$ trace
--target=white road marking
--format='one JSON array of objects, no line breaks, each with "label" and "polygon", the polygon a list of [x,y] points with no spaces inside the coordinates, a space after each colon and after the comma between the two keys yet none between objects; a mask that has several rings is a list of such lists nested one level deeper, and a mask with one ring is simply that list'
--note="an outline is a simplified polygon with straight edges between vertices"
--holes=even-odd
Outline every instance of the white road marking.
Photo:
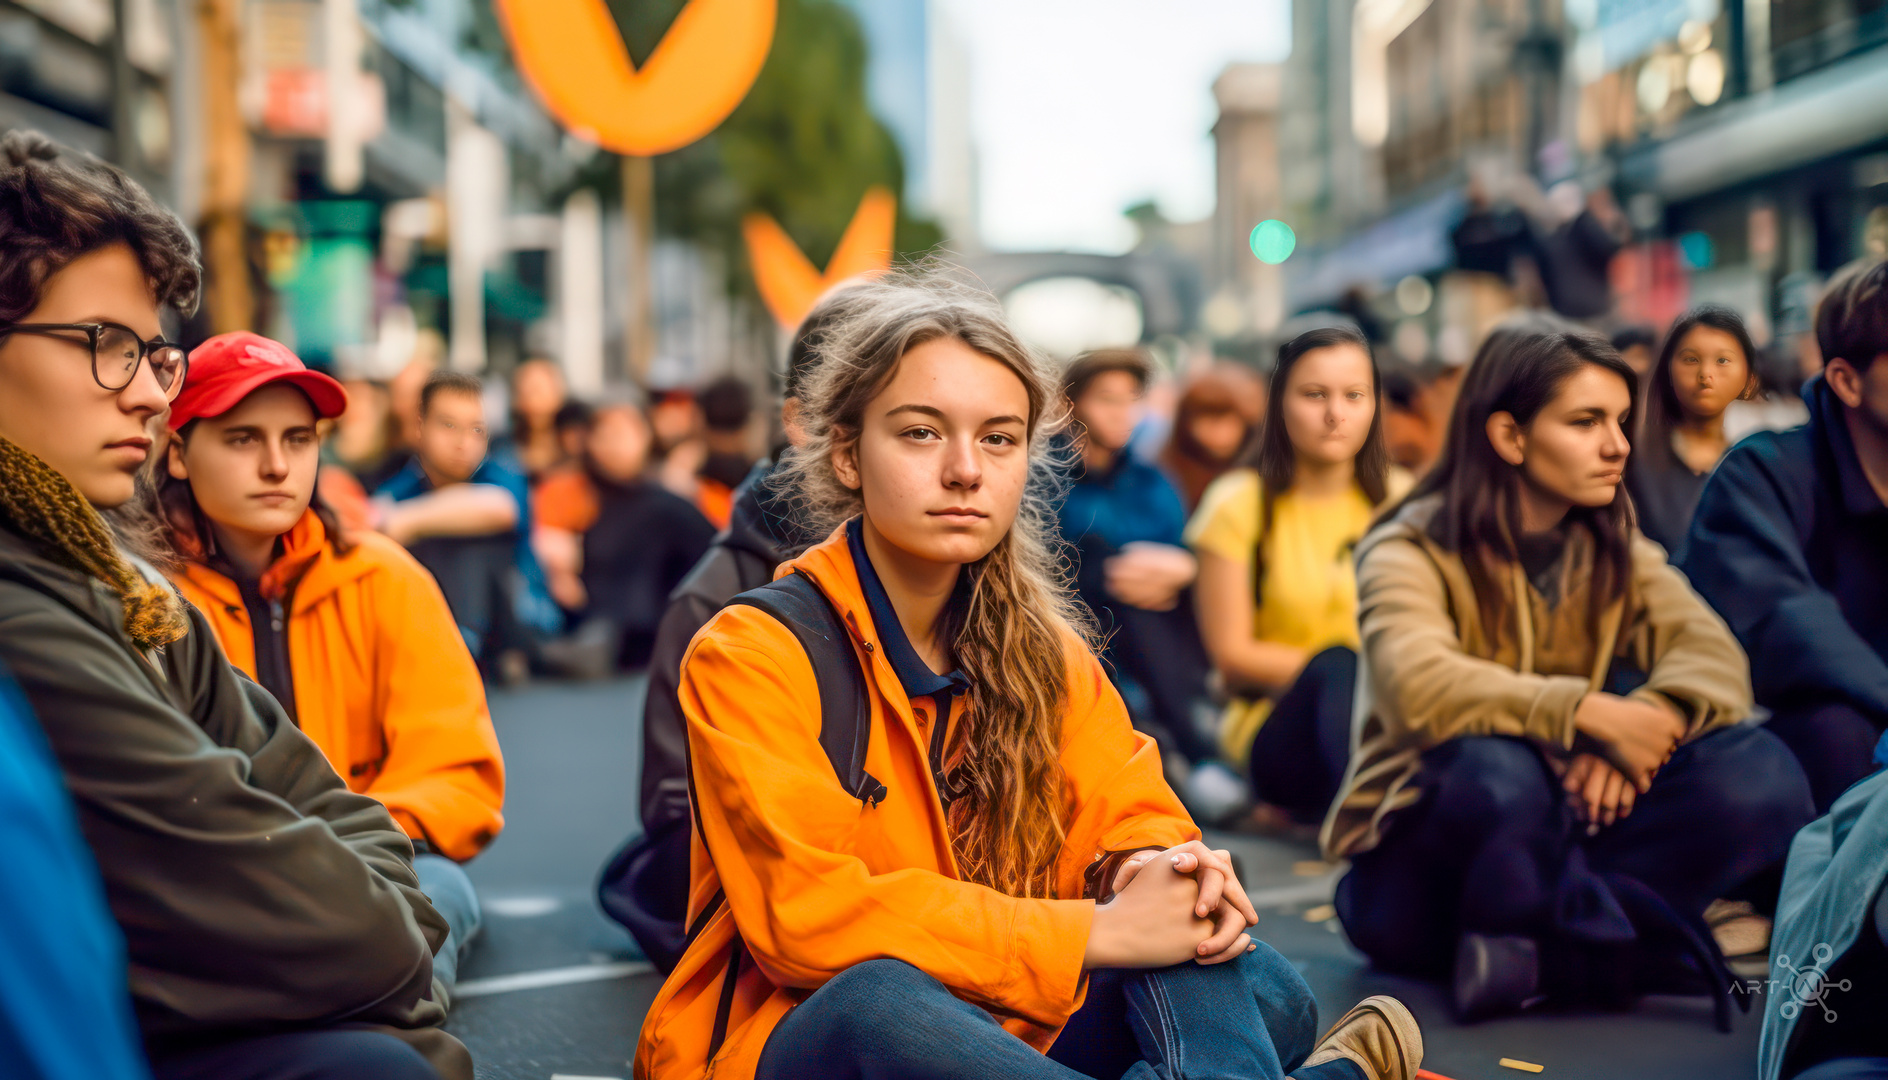
[{"label": "white road marking", "polygon": [[484,910],[508,918],[529,918],[540,917],[560,910],[564,905],[563,900],[555,896],[526,895],[522,896],[508,896],[488,897],[483,900]]},{"label": "white road marking", "polygon": [[651,973],[656,969],[648,961],[623,961],[601,964],[580,965],[471,980],[458,983],[451,996],[456,1000],[597,981],[605,981]]}]

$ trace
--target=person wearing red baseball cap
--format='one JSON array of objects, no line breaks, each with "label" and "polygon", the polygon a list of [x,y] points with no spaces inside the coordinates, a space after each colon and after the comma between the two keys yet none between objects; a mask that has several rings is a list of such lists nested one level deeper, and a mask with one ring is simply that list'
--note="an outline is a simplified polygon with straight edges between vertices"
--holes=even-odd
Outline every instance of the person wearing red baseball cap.
[{"label": "person wearing red baseball cap", "polygon": [[481,919],[476,897],[460,863],[478,854],[502,828],[503,765],[480,676],[435,579],[403,547],[379,533],[346,530],[317,494],[321,422],[341,415],[348,396],[336,380],[310,369],[283,344],[246,331],[214,336],[191,353],[186,384],[171,407],[168,469],[158,495],[173,545],[184,559],[171,575],[180,592],[205,614],[231,663],[270,691],[352,789],[382,801],[413,841],[418,879],[453,930],[435,958],[434,975],[450,989],[461,951],[476,934]]}]

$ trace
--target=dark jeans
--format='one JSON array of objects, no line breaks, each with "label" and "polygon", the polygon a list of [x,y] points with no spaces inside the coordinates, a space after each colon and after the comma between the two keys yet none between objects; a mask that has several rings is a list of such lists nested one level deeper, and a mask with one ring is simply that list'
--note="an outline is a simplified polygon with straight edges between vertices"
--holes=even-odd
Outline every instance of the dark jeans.
[{"label": "dark jeans", "polygon": [[1824,813],[1845,790],[1875,770],[1874,752],[1886,721],[1869,716],[1847,703],[1818,703],[1779,707],[1765,726],[1792,750],[1808,778],[1818,814]]},{"label": "dark jeans", "polygon": [[436,579],[470,651],[484,669],[488,667],[501,651],[528,648],[532,638],[515,611],[515,598],[523,588],[522,575],[517,564],[517,538],[512,532],[478,537],[434,537],[414,542],[408,550]]},{"label": "dark jeans", "polygon": [[1196,709],[1208,700],[1207,682],[1212,668],[1192,615],[1193,604],[1190,590],[1182,594],[1176,607],[1168,611],[1151,611],[1109,601],[1104,597],[1084,595],[1109,637],[1105,656],[1117,670],[1146,693],[1151,718],[1171,738],[1171,746],[1195,765],[1218,757],[1218,750],[1200,730],[1195,717]]},{"label": "dark jeans", "polygon": [[378,1030],[332,1029],[272,1034],[237,1039],[187,1051],[159,1055],[152,1060],[153,1080],[439,1080],[436,1072],[418,1052],[398,1038]]},{"label": "dark jeans", "polygon": [[1337,891],[1336,907],[1351,941],[1383,968],[1425,975],[1447,974],[1459,935],[1466,931],[1570,942],[1631,943],[1635,932],[1604,874],[1634,878],[1682,915],[1696,918],[1711,901],[1786,856],[1793,835],[1814,816],[1807,783],[1784,744],[1761,727],[1738,726],[1714,732],[1679,747],[1628,817],[1589,838],[1538,748],[1524,739],[1461,736],[1423,754],[1420,801],[1392,817],[1377,848],[1357,855]]},{"label": "dark jeans", "polygon": [[[1151,1080],[1278,1080],[1310,1054],[1318,1035],[1316,1005],[1307,985],[1292,964],[1264,943],[1241,959],[1209,967],[1189,962],[1160,970],[1093,972],[1087,997],[1046,1057],[1000,1027],[985,1010],[956,999],[937,980],[898,960],[873,960],[846,970],[792,1010],[768,1038],[755,1080],[984,1080],[1076,1080],[1080,1078]],[[1298,1072],[1300,1078],[1357,1078],[1360,1074],[1348,1062]]]},{"label": "dark jeans", "polygon": [[1312,657],[1288,691],[1279,698],[1257,734],[1250,756],[1249,772],[1255,797],[1286,810],[1300,821],[1320,822],[1339,791],[1348,762],[1357,660],[1354,650],[1336,645]]}]

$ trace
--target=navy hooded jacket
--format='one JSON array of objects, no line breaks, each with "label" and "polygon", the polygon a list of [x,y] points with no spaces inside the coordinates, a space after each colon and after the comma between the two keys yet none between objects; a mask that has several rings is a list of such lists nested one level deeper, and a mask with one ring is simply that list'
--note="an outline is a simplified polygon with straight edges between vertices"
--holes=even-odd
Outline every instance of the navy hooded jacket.
[{"label": "navy hooded jacket", "polygon": [[1862,471],[1839,400],[1819,375],[1803,388],[1811,419],[1805,426],[1781,432],[1761,432],[1744,439],[1724,457],[1706,485],[1685,542],[1673,561],[1725,620],[1750,656],[1756,700],[1771,709],[1839,701],[1879,718],[1888,718],[1888,510]]}]

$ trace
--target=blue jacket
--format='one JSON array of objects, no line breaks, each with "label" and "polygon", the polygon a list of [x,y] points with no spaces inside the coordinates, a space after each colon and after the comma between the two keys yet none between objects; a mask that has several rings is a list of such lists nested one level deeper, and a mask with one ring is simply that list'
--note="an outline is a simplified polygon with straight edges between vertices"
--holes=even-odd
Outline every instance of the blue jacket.
[{"label": "blue jacket", "polygon": [[1856,944],[1888,872],[1888,772],[1879,772],[1855,784],[1836,801],[1830,813],[1800,830],[1792,843],[1772,934],[1770,979],[1763,987],[1764,1016],[1760,1045],[1759,1080],[1779,1080],[1787,1052],[1800,1024],[1824,1022],[1823,1009],[1843,1010],[1842,995],[1856,987],[1823,983],[1820,978]]},{"label": "blue jacket", "polygon": [[1772,709],[1806,703],[1844,702],[1880,717],[1888,717],[1888,541],[1888,511],[1862,471],[1837,397],[1817,376],[1802,391],[1812,417],[1805,426],[1782,432],[1761,432],[1744,439],[1724,457],[1705,487],[1685,542],[1673,561],[1725,620],[1750,657],[1756,701]]},{"label": "blue jacket", "polygon": [[1132,541],[1153,542],[1182,546],[1187,513],[1176,490],[1160,470],[1124,450],[1108,471],[1088,474],[1078,461],[1072,470],[1070,487],[1059,511],[1060,532],[1065,541],[1085,547],[1084,540],[1115,553]]},{"label": "blue jacket", "polygon": [[7,868],[0,875],[0,1075],[13,1080],[62,1080],[73,1076],[109,1080],[148,1080],[149,1075],[130,1005],[124,940],[109,911],[92,854],[82,840],[57,767],[30,708],[10,674],[0,666],[0,864]]}]

